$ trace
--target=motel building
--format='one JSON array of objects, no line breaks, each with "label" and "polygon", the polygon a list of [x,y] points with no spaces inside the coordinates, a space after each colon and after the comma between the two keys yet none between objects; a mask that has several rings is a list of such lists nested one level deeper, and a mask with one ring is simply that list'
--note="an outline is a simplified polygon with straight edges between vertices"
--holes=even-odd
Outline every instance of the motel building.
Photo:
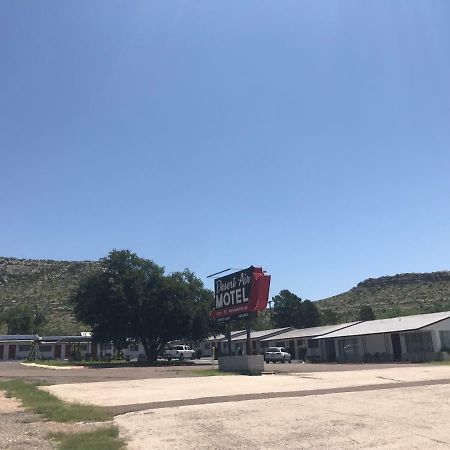
[{"label": "motel building", "polygon": [[[205,341],[201,343],[199,347],[201,351],[202,356],[207,357],[212,356],[212,347],[219,349],[222,354],[228,354],[228,341],[226,335],[221,334],[216,336],[212,336]],[[250,338],[252,345],[252,354],[264,353],[264,344],[261,342],[264,338],[276,335],[287,331],[293,329],[293,327],[287,327],[283,328],[273,329],[261,331],[251,331]],[[246,339],[247,337],[246,330],[237,330],[231,332],[231,351],[234,355],[238,354],[241,349],[244,354],[246,349]]]},{"label": "motel building", "polygon": [[335,361],[336,357],[336,353],[333,341],[321,340],[315,340],[314,338],[323,336],[329,333],[352,326],[359,322],[353,322],[337,325],[332,325],[299,329],[292,329],[282,333],[261,339],[261,349],[265,349],[269,347],[284,347],[291,355],[292,359],[300,360],[319,361]]},{"label": "motel building", "polygon": [[[450,359],[450,311],[369,321],[352,322],[348,323],[301,329],[289,328],[283,328],[261,331],[255,331],[251,332],[252,354],[263,354],[268,347],[285,347],[294,360],[305,360],[313,362],[387,362],[404,361],[417,362]],[[228,350],[226,336],[220,335],[209,339],[201,344],[202,356],[211,356],[210,349],[213,345],[220,348],[223,354],[227,354]],[[242,330],[232,332],[232,354],[237,354],[240,348],[245,352],[246,332]],[[208,346],[207,352],[204,346]]]},{"label": "motel building", "polygon": [[321,357],[324,361],[323,349],[334,346],[336,354],[336,360],[343,362],[411,361],[429,361],[447,358],[450,351],[450,312],[439,312],[435,313],[361,322],[314,338],[318,342],[322,352]]},{"label": "motel building", "polygon": [[[302,359],[314,362],[363,362],[406,361],[417,362],[450,359],[450,311],[369,321],[348,323],[301,329],[289,327],[260,331],[252,331],[250,335],[253,354],[263,354],[268,347],[285,347],[296,361]],[[34,345],[37,350],[35,359],[95,359],[112,357],[114,349],[111,343],[101,344],[93,341],[90,333],[86,332],[76,336],[58,336],[12,335],[0,336],[0,361],[27,359]],[[209,338],[198,345],[202,355],[209,358],[212,354],[212,347],[219,348],[223,355],[228,353],[228,342],[225,335],[218,335]],[[246,350],[246,330],[234,330],[231,335],[232,346],[231,350],[234,355]],[[130,342],[128,348],[124,349],[124,357],[137,358],[144,353],[142,345]]]},{"label": "motel building", "polygon": [[84,359],[97,358],[100,356],[108,357],[112,355],[112,344],[101,344],[92,342],[91,334],[87,332],[80,335],[70,336],[45,336],[41,337],[37,335],[8,335],[0,336],[0,361],[9,360],[25,360],[29,355],[34,345],[35,348],[35,360],[61,360],[75,358]]},{"label": "motel building", "polygon": [[[202,356],[207,357],[212,357],[212,348],[220,349],[221,350],[225,349],[226,353],[226,345],[227,339],[224,334],[218,334],[220,335],[211,336],[204,341],[200,343],[199,347],[201,351]],[[231,332],[231,337],[242,336],[242,335],[246,336],[246,330],[240,330]],[[222,345],[225,341],[225,345],[223,348]]]},{"label": "motel building", "polygon": [[[275,329],[259,331],[251,331],[250,335],[250,339],[252,347],[252,354],[259,354],[264,353],[265,349],[264,345],[262,345],[262,340],[288,331],[293,329],[293,327],[284,327]],[[232,354],[238,354],[241,349],[245,354],[246,346],[246,342],[247,336],[245,330],[243,334],[235,335],[231,340],[232,344],[231,346]],[[221,344],[222,346],[222,353],[226,355],[228,342],[226,338]]]}]

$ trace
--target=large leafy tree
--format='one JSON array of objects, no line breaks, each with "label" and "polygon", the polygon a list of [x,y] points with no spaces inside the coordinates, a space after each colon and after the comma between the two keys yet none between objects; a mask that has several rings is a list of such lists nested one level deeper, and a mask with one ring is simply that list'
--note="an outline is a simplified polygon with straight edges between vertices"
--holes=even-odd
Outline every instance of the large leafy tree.
[{"label": "large leafy tree", "polygon": [[361,321],[367,321],[374,320],[377,318],[376,317],[372,308],[370,305],[362,305],[359,311],[357,319]]},{"label": "large leafy tree", "polygon": [[46,321],[44,313],[36,307],[34,308],[28,305],[18,305],[14,307],[6,309],[0,316],[0,322],[4,322],[6,325],[8,334],[24,334],[39,333],[44,325]]},{"label": "large leafy tree", "polygon": [[273,321],[275,326],[282,327],[293,326],[299,328],[303,328],[312,327],[320,325],[320,314],[315,304],[308,300],[301,301],[302,299],[288,290],[282,290],[279,294],[273,297]]},{"label": "large leafy tree", "polygon": [[204,288],[202,282],[191,272],[187,270],[166,276],[162,267],[127,250],[113,250],[107,257],[102,259],[104,270],[90,275],[82,281],[72,299],[76,318],[92,327],[94,338],[101,342],[112,341],[118,348],[123,348],[130,339],[143,343],[147,359],[156,360],[158,354],[169,341],[180,339],[197,340],[208,335],[210,322],[209,314],[213,301],[212,293]]}]

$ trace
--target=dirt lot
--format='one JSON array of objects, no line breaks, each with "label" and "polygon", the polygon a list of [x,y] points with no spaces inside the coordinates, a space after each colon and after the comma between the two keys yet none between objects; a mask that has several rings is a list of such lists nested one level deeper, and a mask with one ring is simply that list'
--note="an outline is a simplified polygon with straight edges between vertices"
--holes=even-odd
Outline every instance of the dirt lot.
[{"label": "dirt lot", "polygon": [[417,383],[444,380],[450,381],[450,365],[436,366],[424,365],[419,367],[411,367],[403,366],[391,368],[366,370],[362,371],[300,373],[292,374],[252,376],[235,375],[193,378],[174,378],[100,382],[77,384],[62,384],[45,387],[48,391],[64,400],[107,406],[132,405],[152,403],[155,408],[159,402],[202,399],[211,399],[210,403],[219,402],[230,396],[247,396],[251,394],[284,394],[289,393],[293,396],[303,395],[304,392],[328,391],[338,388],[352,390],[364,386],[373,388],[396,385],[401,386],[405,383]]},{"label": "dirt lot", "polygon": [[20,450],[28,448],[43,449],[50,449],[55,448],[45,438],[48,432],[46,425],[35,415],[27,413],[21,410],[19,402],[14,399],[9,399],[5,398],[3,392],[0,391],[0,449],[16,450]]},{"label": "dirt lot", "polygon": [[[283,372],[272,375],[254,376],[221,376],[192,378],[192,369],[202,370],[210,367],[84,369],[52,370],[22,366],[16,363],[1,363],[0,378],[40,379],[55,384],[46,388],[67,401],[78,401],[108,406],[117,414],[115,420],[130,448],[162,450],[177,449],[260,450],[277,449],[349,449],[353,448],[390,449],[439,449],[450,448],[450,428],[447,421],[450,416],[450,365],[341,365],[297,364],[269,366]],[[6,400],[0,397],[0,448],[16,449],[27,448],[51,448],[51,444],[43,439],[48,426],[34,416],[18,411],[16,403],[6,403],[11,410],[5,410]]]},{"label": "dirt lot", "polygon": [[119,416],[115,419],[128,439],[130,449],[170,450],[175,449],[193,450],[210,449],[220,450],[243,449],[261,450],[270,449],[359,449],[363,448],[378,449],[448,449],[450,445],[450,428],[447,421],[450,416],[450,385],[394,389],[382,391],[358,392],[305,397],[246,401],[248,402],[214,404],[151,410]]},{"label": "dirt lot", "polygon": [[450,416],[450,366],[423,365],[418,367],[406,366],[335,372],[304,372],[253,377],[243,376],[221,376],[217,377],[115,381],[101,383],[58,385],[47,387],[51,392],[66,400],[87,402],[111,407],[118,412],[134,411],[116,416],[115,422],[120,426],[122,435],[128,440],[130,449],[220,449],[332,449],[355,448],[396,449],[450,448],[450,428],[447,421]]},{"label": "dirt lot", "polygon": [[[18,362],[0,362],[0,379],[21,379],[27,381],[44,381],[53,384],[60,384],[123,380],[134,380],[143,379],[188,377],[194,375],[192,371],[207,370],[211,368],[211,364],[206,364],[204,363],[191,366],[167,367],[137,367],[105,368],[81,368],[58,370],[53,370],[35,367],[28,367]],[[366,370],[378,368],[400,367],[395,364],[307,364],[294,363],[290,364],[266,364],[266,370],[278,373],[316,372]],[[404,365],[411,368],[411,365]]]}]

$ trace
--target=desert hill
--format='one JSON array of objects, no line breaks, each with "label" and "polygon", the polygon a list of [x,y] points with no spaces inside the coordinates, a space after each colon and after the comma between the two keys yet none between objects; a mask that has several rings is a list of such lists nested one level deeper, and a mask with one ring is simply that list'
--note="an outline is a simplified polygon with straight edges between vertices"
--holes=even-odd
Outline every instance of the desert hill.
[{"label": "desert hill", "polygon": [[[0,312],[14,305],[27,304],[44,312],[49,319],[44,330],[45,334],[71,334],[86,330],[85,326],[75,321],[69,301],[70,296],[84,275],[101,268],[100,261],[64,261],[21,259],[0,257]],[[330,308],[338,314],[340,322],[355,320],[361,305],[371,305],[378,319],[383,318],[440,311],[450,310],[450,270],[430,273],[408,273],[367,279],[348,291],[335,296],[317,301],[316,304],[321,310]],[[4,325],[0,324],[0,334],[5,332]]]},{"label": "desert hill", "polygon": [[100,268],[100,262],[82,261],[65,261],[21,259],[0,257],[0,312],[9,307],[20,304],[27,304],[44,312],[49,319],[44,330],[46,334],[65,334],[78,333],[86,328],[80,324],[74,319],[68,299],[82,277],[92,271]]},{"label": "desert hill", "polygon": [[373,309],[377,318],[387,318],[402,315],[409,315],[450,310],[450,270],[428,273],[406,273],[376,278],[370,278],[357,284],[357,286],[341,294],[317,301],[317,306],[321,309],[330,308],[337,312],[343,321],[355,319],[358,311],[362,305],[370,305]]}]

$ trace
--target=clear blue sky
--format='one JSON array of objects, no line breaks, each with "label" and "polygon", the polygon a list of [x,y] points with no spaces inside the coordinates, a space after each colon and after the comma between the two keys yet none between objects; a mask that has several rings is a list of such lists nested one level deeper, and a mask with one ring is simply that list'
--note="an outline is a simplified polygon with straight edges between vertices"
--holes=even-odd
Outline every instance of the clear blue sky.
[{"label": "clear blue sky", "polygon": [[450,4],[449,0],[323,1],[209,1],[31,1],[1,0],[0,7],[0,174],[1,188],[0,255],[28,258],[97,259],[113,248],[128,248],[174,271],[188,267],[202,278],[223,268],[261,265],[273,275],[272,295],[286,287],[304,298],[317,299],[345,291],[364,278],[410,271],[431,271],[450,268]]}]

